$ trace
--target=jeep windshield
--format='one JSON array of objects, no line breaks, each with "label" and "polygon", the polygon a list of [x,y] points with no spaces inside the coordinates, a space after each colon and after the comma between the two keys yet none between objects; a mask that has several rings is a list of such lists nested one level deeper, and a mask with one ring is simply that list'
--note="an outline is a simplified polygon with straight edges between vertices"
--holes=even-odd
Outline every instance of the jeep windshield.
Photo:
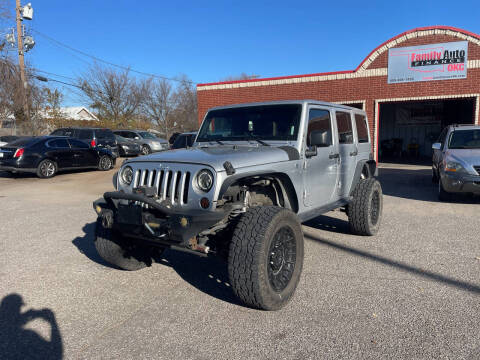
[{"label": "jeep windshield", "polygon": [[456,130],[451,134],[449,144],[449,149],[480,149],[480,129],[473,129],[471,130]]},{"label": "jeep windshield", "polygon": [[297,138],[302,108],[300,104],[283,104],[279,105],[270,105],[243,107],[213,110],[209,112],[200,130],[196,142],[243,141],[262,143],[267,140],[288,141],[295,141]]}]

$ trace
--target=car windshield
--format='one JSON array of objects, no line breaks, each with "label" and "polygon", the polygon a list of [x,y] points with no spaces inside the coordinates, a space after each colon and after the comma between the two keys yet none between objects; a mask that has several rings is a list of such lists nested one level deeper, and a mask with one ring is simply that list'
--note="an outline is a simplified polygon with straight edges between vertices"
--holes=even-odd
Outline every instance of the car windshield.
[{"label": "car windshield", "polygon": [[224,141],[273,140],[289,141],[297,139],[301,113],[301,104],[283,104],[281,105],[271,105],[244,107],[214,110],[210,111],[202,125],[196,142]]},{"label": "car windshield", "polygon": [[472,129],[468,130],[457,130],[453,131],[450,137],[449,144],[449,149],[480,149],[480,129]]},{"label": "car windshield", "polygon": [[154,136],[154,135],[148,132],[139,132],[139,134],[140,134],[142,138],[147,139],[159,140]]}]

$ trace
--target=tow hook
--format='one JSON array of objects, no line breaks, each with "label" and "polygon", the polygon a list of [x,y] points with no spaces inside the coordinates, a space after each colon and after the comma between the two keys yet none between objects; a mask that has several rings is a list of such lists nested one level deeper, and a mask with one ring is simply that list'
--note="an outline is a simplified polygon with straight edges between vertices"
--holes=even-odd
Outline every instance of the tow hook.
[{"label": "tow hook", "polygon": [[113,217],[113,213],[112,211],[107,209],[103,209],[100,214],[99,214],[102,220],[102,226],[105,228],[111,229],[113,226],[114,221]]}]

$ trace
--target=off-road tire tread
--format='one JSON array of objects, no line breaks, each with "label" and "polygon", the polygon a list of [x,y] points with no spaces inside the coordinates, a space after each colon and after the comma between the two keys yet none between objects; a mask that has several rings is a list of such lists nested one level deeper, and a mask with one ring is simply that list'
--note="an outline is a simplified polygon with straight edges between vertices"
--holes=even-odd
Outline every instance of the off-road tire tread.
[{"label": "off-road tire tread", "polygon": [[[229,277],[232,288],[236,296],[246,304],[254,308],[270,310],[276,310],[286,304],[292,296],[293,292],[287,300],[279,307],[273,305],[265,306],[265,299],[261,299],[261,287],[263,286],[257,275],[259,272],[259,267],[263,265],[257,261],[261,258],[262,244],[268,227],[272,219],[279,213],[290,210],[275,206],[261,206],[249,208],[239,221],[233,233],[229,251],[228,266]],[[294,266],[300,266],[300,273],[303,262]]]},{"label": "off-road tire tread", "polygon": [[[350,227],[352,232],[357,235],[370,236],[374,235],[377,233],[381,218],[382,204],[382,190],[379,182],[374,178],[367,178],[359,181],[353,193],[353,200],[348,206],[348,215]],[[369,222],[370,211],[369,213],[370,194],[377,186],[380,193],[380,214],[376,226],[372,227]]]}]

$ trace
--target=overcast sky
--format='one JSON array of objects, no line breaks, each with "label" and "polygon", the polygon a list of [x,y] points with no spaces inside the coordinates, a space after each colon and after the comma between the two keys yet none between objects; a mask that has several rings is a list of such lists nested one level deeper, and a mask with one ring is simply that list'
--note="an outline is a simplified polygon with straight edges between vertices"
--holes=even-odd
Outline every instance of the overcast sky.
[{"label": "overcast sky", "polygon": [[[26,24],[43,34],[97,57],[142,71],[173,77],[183,73],[196,82],[214,82],[243,72],[267,77],[354,69],[379,44],[400,33],[416,27],[432,25],[446,25],[460,28],[480,34],[480,6],[478,0],[452,1],[297,1],[161,1],[142,2],[129,0],[33,1],[34,19]],[[86,69],[91,59],[72,52],[33,32],[36,42],[35,48],[27,54],[28,62],[39,69],[73,78]],[[75,95],[71,93],[66,100],[67,104],[75,103]]]}]

